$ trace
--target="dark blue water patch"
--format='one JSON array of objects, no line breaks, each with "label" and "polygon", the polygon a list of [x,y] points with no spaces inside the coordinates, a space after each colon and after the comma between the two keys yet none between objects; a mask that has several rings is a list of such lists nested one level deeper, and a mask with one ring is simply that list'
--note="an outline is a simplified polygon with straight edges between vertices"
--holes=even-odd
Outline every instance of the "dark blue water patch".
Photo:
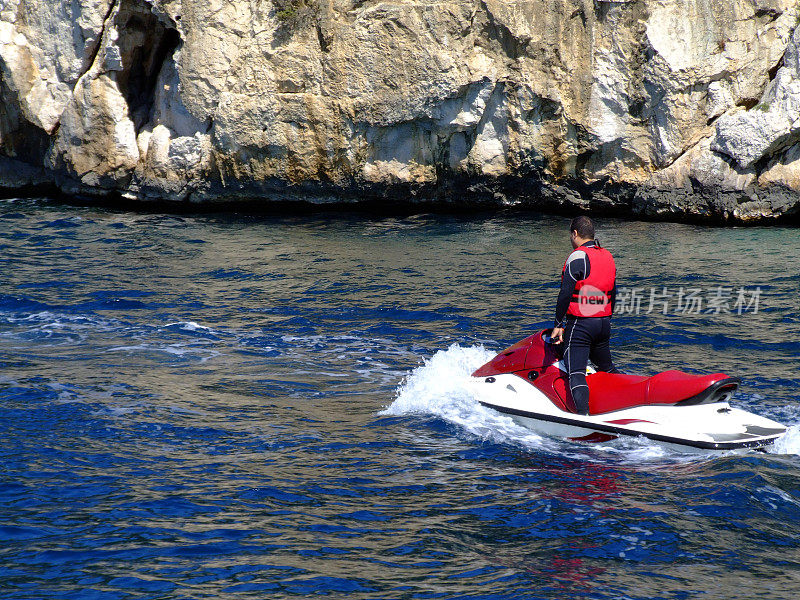
[{"label": "dark blue water patch", "polygon": [[53,246],[52,243],[56,240],[62,240],[65,238],[71,242],[72,242],[75,235],[75,231],[66,231],[62,233],[63,237],[56,237],[55,235],[47,234],[40,234],[30,235],[28,238],[28,242],[32,245],[37,246],[41,249],[52,253],[53,250],[59,250],[60,246]]},{"label": "dark blue water patch", "polygon": [[[0,396],[3,400],[3,411],[12,410],[17,410],[20,417],[24,416],[24,413],[32,403],[47,402],[51,402],[58,399],[58,391],[44,385],[37,385],[45,382],[32,378],[27,381],[28,385],[21,385],[20,383],[0,385]],[[16,409],[12,403],[24,403],[22,408]]]},{"label": "dark blue water patch", "polygon": [[9,313],[20,312],[43,311],[53,308],[50,306],[23,295],[11,295],[0,293],[0,310]]},{"label": "dark blue water patch", "polygon": [[657,326],[646,332],[639,330],[637,333],[640,338],[646,337],[652,339],[653,344],[668,346],[678,348],[688,346],[708,345],[715,350],[723,351],[731,348],[739,349],[758,350],[762,352],[773,351],[784,351],[796,353],[800,353],[800,341],[775,339],[765,340],[758,340],[718,333],[708,334],[694,332],[688,333],[680,328],[669,328]]},{"label": "dark blue water patch", "polygon": [[406,325],[396,324],[389,322],[381,322],[360,330],[359,333],[365,337],[373,337],[397,339],[405,339],[418,343],[422,340],[429,338],[430,334],[428,330]]},{"label": "dark blue water patch", "polygon": [[75,228],[84,225],[88,225],[92,223],[91,221],[86,221],[79,217],[69,217],[67,218],[61,218],[46,222],[39,223],[41,227],[54,228],[62,229],[63,228]]},{"label": "dark blue water patch", "polygon": [[132,300],[125,298],[109,298],[104,298],[76,305],[70,308],[76,311],[126,311],[157,308],[158,307],[138,300]]},{"label": "dark blue water patch", "polygon": [[60,314],[75,316],[88,320],[96,318],[96,311],[118,311],[122,313],[132,310],[146,309],[150,310],[175,307],[173,303],[149,303],[123,297],[111,296],[101,293],[96,299],[79,301],[73,304],[53,304],[42,302],[28,296],[0,294],[0,318],[12,316],[18,320],[31,322],[48,318],[57,320]]},{"label": "dark blue water patch", "polygon": [[37,539],[48,538],[59,532],[54,528],[39,528],[19,526],[10,525],[0,526],[0,534],[6,543],[12,543],[16,541],[28,541]]},{"label": "dark blue water patch", "polygon": [[4,238],[10,241],[17,241],[27,239],[30,235],[29,233],[18,231],[12,231],[14,232],[5,233]]}]

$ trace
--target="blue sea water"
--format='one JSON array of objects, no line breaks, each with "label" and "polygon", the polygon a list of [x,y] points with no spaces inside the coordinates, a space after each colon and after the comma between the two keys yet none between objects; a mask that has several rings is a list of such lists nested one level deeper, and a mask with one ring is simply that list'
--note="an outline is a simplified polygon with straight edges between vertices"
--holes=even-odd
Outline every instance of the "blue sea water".
[{"label": "blue sea water", "polygon": [[[559,270],[569,249],[564,218],[514,213],[388,217],[340,213],[286,216],[226,214],[170,215],[63,206],[43,200],[0,201],[0,597],[7,599],[392,598],[795,599],[800,589],[800,309],[799,230],[783,228],[720,228],[600,219],[599,238],[617,257],[620,285],[644,298],[641,312],[614,316],[614,358],[627,371],[651,373],[668,368],[726,372],[744,379],[734,404],[788,424],[790,431],[767,452],[682,453],[638,438],[591,445],[537,436],[477,404],[463,384],[473,368],[551,319]],[[678,291],[696,290],[707,301],[721,289],[732,295],[722,312],[685,313],[677,308]],[[759,305],[737,315],[734,304],[739,287]],[[665,300],[648,311],[651,293]]]}]

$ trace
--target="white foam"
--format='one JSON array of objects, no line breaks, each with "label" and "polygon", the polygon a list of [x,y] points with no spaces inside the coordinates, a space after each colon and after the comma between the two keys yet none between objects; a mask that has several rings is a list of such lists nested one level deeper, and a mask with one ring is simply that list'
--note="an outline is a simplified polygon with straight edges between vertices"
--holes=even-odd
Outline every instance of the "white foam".
[{"label": "white foam", "polygon": [[181,329],[189,331],[201,331],[212,332],[213,330],[209,327],[201,325],[196,322],[192,321],[181,321],[177,322],[169,323],[165,327],[170,327],[177,326]]},{"label": "white foam", "polygon": [[380,415],[432,415],[459,426],[467,432],[484,440],[528,446],[541,446],[542,438],[531,431],[514,423],[512,419],[483,407],[472,394],[469,387],[471,372],[495,356],[480,345],[466,348],[454,344],[444,351],[437,351],[433,356],[411,372],[397,389],[397,397]]},{"label": "white foam", "polygon": [[769,452],[775,454],[800,454],[800,425],[793,425],[788,427],[786,433],[775,441],[768,449]]},{"label": "white foam", "polygon": [[81,315],[46,311],[42,311],[22,316],[4,316],[2,321],[18,326],[14,330],[1,333],[0,336],[29,343],[32,339],[40,346],[76,345],[84,343],[93,332],[102,331],[112,331],[120,327],[121,323],[94,316]]}]

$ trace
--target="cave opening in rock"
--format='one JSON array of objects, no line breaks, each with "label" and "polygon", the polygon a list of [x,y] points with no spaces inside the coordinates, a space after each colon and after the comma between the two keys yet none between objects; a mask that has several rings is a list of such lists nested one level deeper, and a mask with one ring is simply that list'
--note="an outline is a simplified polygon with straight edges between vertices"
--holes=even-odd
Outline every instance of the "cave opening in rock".
[{"label": "cave opening in rock", "polygon": [[119,34],[118,44],[122,60],[123,70],[117,73],[117,81],[128,104],[130,116],[137,132],[151,119],[155,96],[155,88],[162,65],[174,52],[180,43],[180,36],[177,30],[167,26],[153,13],[148,5],[141,0],[132,0],[121,5],[116,21]]},{"label": "cave opening in rock", "polygon": [[45,154],[49,146],[49,136],[45,131],[30,122],[23,116],[17,94],[6,85],[0,72],[0,156],[4,156],[17,159],[32,164],[41,165]]}]

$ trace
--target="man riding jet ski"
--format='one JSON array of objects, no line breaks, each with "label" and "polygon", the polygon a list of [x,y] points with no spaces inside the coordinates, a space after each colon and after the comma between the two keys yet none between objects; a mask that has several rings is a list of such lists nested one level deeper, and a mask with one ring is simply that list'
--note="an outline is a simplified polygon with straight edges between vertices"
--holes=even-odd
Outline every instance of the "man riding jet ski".
[{"label": "man riding jet ski", "polygon": [[[535,334],[504,351],[472,374],[478,382],[476,390],[482,404],[510,415],[523,425],[543,432],[588,441],[604,441],[622,435],[643,435],[654,440],[700,448],[723,449],[764,446],[784,433],[786,428],[779,423],[730,407],[728,401],[740,380],[720,373],[704,376],[668,371],[650,377],[621,374],[614,366],[609,349],[610,323],[616,296],[616,267],[612,255],[595,240],[594,225],[588,217],[580,216],[571,221],[570,234],[573,250],[563,265],[554,329]],[[586,368],[589,358],[598,368],[598,372]]]},{"label": "man riding jet ski", "polygon": [[552,337],[556,343],[565,341],[564,362],[568,376],[569,387],[577,410],[582,414],[588,414],[589,393],[585,375],[587,363],[590,358],[600,371],[618,373],[612,362],[610,351],[611,318],[616,298],[616,265],[611,253],[600,245],[595,238],[594,223],[587,216],[578,216],[570,223],[570,239],[573,249],[563,266]]}]

